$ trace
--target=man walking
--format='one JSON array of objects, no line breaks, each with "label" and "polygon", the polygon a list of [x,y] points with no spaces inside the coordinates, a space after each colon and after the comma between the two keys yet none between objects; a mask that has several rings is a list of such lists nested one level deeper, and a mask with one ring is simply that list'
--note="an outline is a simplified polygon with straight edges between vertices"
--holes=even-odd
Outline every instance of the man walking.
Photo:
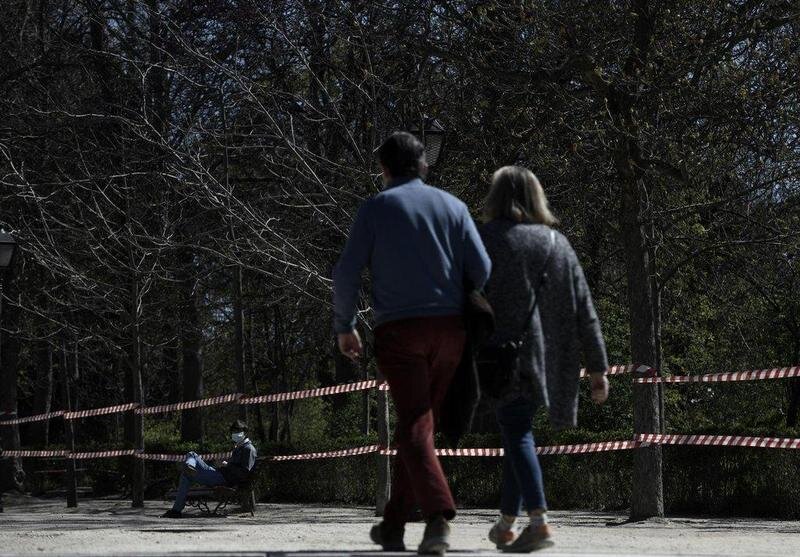
[{"label": "man walking", "polygon": [[489,277],[490,262],[466,205],[455,197],[421,181],[427,170],[423,145],[410,133],[396,132],[381,145],[377,152],[386,189],[362,204],[334,274],[335,327],[340,351],[349,358],[360,357],[363,345],[355,329],[357,304],[362,272],[368,265],[372,279],[372,304],[375,320],[375,344],[378,367],[388,382],[398,416],[395,440],[398,451],[390,499],[385,509],[383,522],[372,528],[371,539],[388,551],[404,550],[404,527],[416,506],[420,507],[427,523],[419,554],[443,554],[449,546],[449,522],[455,515],[455,505],[433,445],[434,421],[463,351],[465,332],[462,320],[465,278],[480,289]]}]

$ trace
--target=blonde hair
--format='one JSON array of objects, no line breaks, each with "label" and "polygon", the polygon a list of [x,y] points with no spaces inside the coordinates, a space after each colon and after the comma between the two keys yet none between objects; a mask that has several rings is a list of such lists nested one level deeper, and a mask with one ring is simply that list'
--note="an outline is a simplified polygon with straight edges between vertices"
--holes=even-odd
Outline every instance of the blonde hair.
[{"label": "blonde hair", "polygon": [[550,226],[558,224],[556,217],[551,213],[545,193],[537,177],[528,169],[518,166],[505,166],[494,172],[489,192],[484,203],[484,218],[488,221],[500,218],[506,218],[520,223],[543,224]]}]

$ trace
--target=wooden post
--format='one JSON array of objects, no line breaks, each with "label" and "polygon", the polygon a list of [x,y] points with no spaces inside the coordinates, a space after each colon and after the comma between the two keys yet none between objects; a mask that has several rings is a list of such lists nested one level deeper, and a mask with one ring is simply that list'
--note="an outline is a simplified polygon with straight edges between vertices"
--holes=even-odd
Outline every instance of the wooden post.
[{"label": "wooden post", "polygon": [[[62,406],[64,411],[71,411],[70,376],[68,362],[68,350],[66,340],[63,340],[61,354],[62,396]],[[65,490],[67,501],[67,507],[72,508],[77,506],[77,490],[75,466],[75,460],[71,458],[66,458]],[[75,451],[74,432],[74,420],[64,420],[66,449],[71,453]]]},{"label": "wooden post", "polygon": [[[378,454],[376,457],[377,466],[376,507],[376,516],[383,516],[385,507],[389,499],[391,490],[391,456]],[[390,442],[389,408],[387,391],[378,389],[377,394],[378,403],[377,418],[377,424],[378,442],[381,447],[389,448]],[[379,370],[377,375],[379,383],[383,378]]]}]

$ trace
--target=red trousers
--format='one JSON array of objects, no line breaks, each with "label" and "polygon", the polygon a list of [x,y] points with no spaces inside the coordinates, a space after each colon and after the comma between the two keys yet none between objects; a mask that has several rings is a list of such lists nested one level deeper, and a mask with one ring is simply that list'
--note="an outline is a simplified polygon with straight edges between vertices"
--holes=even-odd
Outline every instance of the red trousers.
[{"label": "red trousers", "polygon": [[405,319],[380,325],[375,332],[376,357],[379,369],[387,381],[397,414],[397,426],[394,439],[398,452],[394,465],[390,499],[385,509],[384,520],[388,523],[399,525],[405,524],[418,504],[425,518],[441,514],[450,520],[455,514],[455,503],[435,451],[433,435],[436,418],[463,351],[465,340],[463,321],[460,316],[445,316]]}]

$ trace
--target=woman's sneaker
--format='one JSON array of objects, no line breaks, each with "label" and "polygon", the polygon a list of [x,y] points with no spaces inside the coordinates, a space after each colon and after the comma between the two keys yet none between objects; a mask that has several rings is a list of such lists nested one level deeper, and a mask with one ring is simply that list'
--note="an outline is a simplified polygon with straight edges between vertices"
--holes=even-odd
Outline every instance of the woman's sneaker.
[{"label": "woman's sneaker", "polygon": [[516,535],[515,534],[513,528],[504,528],[496,522],[491,529],[488,537],[491,542],[494,543],[497,549],[502,549],[514,541]]},{"label": "woman's sneaker", "polygon": [[418,554],[423,555],[444,555],[449,547],[450,526],[447,520],[443,516],[439,515],[432,518],[427,522],[422,541],[418,547]]},{"label": "woman's sneaker", "polygon": [[541,524],[537,526],[529,526],[522,530],[516,540],[512,543],[501,548],[503,552],[512,553],[526,553],[554,546],[548,524]]}]

